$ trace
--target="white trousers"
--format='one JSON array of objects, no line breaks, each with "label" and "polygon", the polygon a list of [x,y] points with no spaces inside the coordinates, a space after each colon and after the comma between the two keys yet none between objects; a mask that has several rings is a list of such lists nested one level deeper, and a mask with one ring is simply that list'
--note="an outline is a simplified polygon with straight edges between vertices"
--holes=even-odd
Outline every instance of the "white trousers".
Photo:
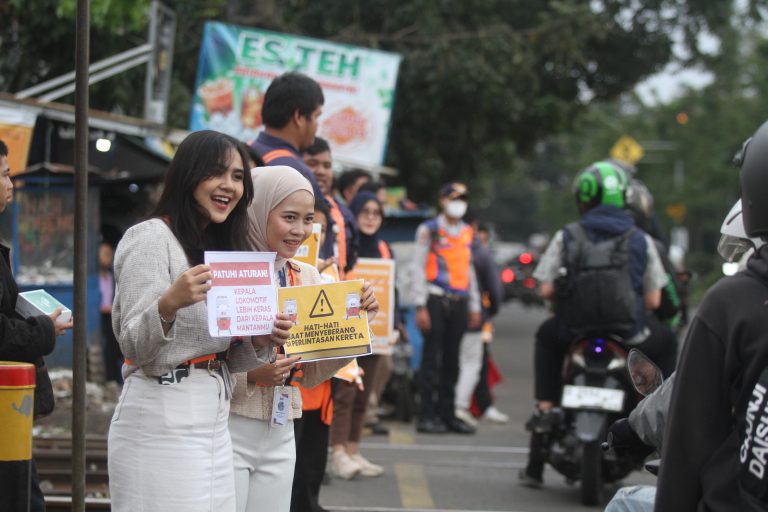
[{"label": "white trousers", "polygon": [[293,421],[288,421],[285,427],[271,427],[268,421],[253,419],[231,413],[229,425],[233,446],[237,512],[289,512],[290,508],[293,479],[296,457]]},{"label": "white trousers", "polygon": [[455,388],[455,408],[460,409],[469,409],[471,403],[471,399],[480,377],[480,372],[482,368],[483,348],[482,332],[468,332],[464,335],[460,345],[459,366],[459,374]]},{"label": "white trousers", "polygon": [[112,512],[182,511],[187,512],[235,512],[235,496],[231,441],[227,426],[229,414],[229,402],[226,398],[222,377],[217,373],[202,369],[190,368],[188,376],[170,385],[159,385],[157,378],[149,377],[139,371],[130,375],[126,380],[110,426],[108,440],[108,465]]}]

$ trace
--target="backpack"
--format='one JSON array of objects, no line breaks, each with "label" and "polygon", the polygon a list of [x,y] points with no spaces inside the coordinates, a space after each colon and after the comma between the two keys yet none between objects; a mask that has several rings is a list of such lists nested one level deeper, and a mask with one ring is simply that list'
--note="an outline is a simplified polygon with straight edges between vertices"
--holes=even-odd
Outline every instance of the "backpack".
[{"label": "backpack", "polygon": [[616,335],[627,339],[635,332],[638,321],[637,297],[633,287],[629,265],[630,248],[629,241],[636,228],[631,229],[622,235],[597,242],[593,242],[579,223],[571,223],[565,229],[571,237],[564,246],[562,275],[555,280],[555,289],[557,297],[556,312],[572,335]]}]

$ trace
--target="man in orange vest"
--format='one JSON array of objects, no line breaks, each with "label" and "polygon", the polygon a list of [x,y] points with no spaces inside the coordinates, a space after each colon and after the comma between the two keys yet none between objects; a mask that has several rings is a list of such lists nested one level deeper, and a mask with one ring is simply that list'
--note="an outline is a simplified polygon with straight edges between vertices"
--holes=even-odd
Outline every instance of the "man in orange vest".
[{"label": "man in orange vest", "polygon": [[329,224],[332,228],[320,250],[320,257],[325,259],[337,256],[341,280],[353,268],[357,258],[357,250],[359,243],[359,235],[355,217],[346,205],[342,204],[333,196],[334,180],[331,150],[327,141],[320,137],[316,137],[312,145],[304,149],[303,154],[304,161],[311,170],[315,177],[322,194],[329,206],[330,214]]},{"label": "man in orange vest", "polygon": [[449,431],[468,434],[474,432],[474,428],[456,417],[454,408],[455,386],[458,378],[459,352],[460,343],[467,328],[479,328],[481,319],[481,301],[472,260],[471,246],[473,239],[473,229],[462,221],[468,206],[468,189],[462,183],[448,183],[440,189],[441,214],[421,224],[417,229],[412,280],[412,298],[416,308],[416,322],[424,337],[419,383],[421,402],[421,410],[417,431],[427,433],[443,433]]},{"label": "man in orange vest", "polygon": [[298,72],[287,72],[274,79],[265,93],[261,116],[266,127],[250,145],[266,166],[285,165],[294,168],[311,182],[316,198],[322,196],[316,180],[313,174],[303,161],[300,151],[313,143],[318,126],[318,119],[322,112],[324,96],[320,85],[311,78]]}]

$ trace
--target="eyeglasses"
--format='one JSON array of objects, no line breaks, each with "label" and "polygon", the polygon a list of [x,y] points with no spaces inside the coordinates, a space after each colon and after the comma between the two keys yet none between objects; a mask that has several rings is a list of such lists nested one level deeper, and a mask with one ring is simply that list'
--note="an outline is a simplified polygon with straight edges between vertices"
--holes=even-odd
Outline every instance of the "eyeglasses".
[{"label": "eyeglasses", "polygon": [[373,217],[378,218],[382,217],[382,211],[379,209],[362,209],[359,214],[360,216],[369,217]]}]

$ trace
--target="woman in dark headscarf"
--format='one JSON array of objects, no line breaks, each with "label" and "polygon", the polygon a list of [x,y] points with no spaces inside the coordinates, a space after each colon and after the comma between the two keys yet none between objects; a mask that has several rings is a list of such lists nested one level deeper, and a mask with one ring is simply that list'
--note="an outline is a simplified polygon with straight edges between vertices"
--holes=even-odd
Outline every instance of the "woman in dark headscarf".
[{"label": "woman in dark headscarf", "polygon": [[[388,378],[389,370],[386,366],[386,356],[375,354],[358,358],[358,363],[363,371],[363,389],[361,390],[353,383],[339,382],[334,392],[334,417],[331,426],[332,466],[333,473],[338,477],[348,479],[358,474],[365,476],[380,476],[383,472],[383,467],[370,462],[360,454],[358,448],[370,395],[379,393]],[[383,207],[375,195],[369,192],[359,192],[348,205],[358,223],[360,242],[358,249],[358,258],[392,259],[392,255],[388,246],[378,235],[383,219]]]}]

